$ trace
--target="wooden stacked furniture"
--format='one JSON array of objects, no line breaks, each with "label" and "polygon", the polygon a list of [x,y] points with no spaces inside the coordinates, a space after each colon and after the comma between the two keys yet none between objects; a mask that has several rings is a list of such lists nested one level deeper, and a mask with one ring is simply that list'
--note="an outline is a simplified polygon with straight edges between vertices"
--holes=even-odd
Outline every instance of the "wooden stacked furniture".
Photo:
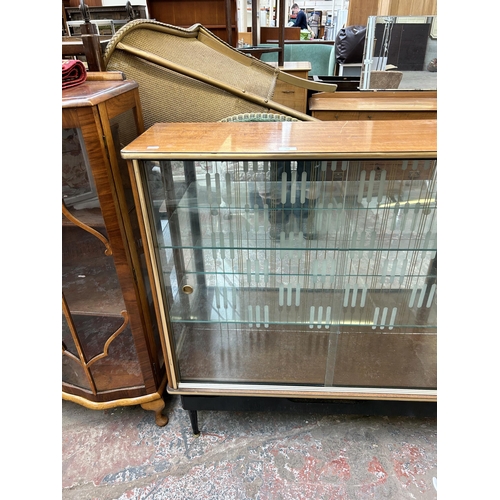
[{"label": "wooden stacked furniture", "polygon": [[358,25],[366,25],[368,16],[428,16],[437,14],[437,0],[428,0],[405,2],[398,0],[350,0],[348,10],[347,26]]},{"label": "wooden stacked furniture", "polygon": [[[306,114],[307,110],[307,89],[298,87],[282,81],[277,81],[274,93],[273,100],[279,103]],[[306,61],[302,62],[289,62],[285,61],[284,65],[280,67],[280,70],[295,76],[307,80],[309,72],[311,69],[311,63]],[[270,65],[277,67],[277,63],[272,63],[271,61]]]},{"label": "wooden stacked furniture", "polygon": [[[108,26],[112,27],[112,32],[102,33],[103,34],[114,34],[114,31],[120,28],[132,19],[147,18],[146,7],[143,5],[133,5],[129,2],[123,2],[123,6],[107,6],[97,5],[93,5],[87,0],[84,2],[87,5],[91,20],[96,24],[106,25],[105,21],[109,22]],[[68,36],[81,34],[77,23],[84,21],[84,16],[82,13],[80,2],[67,2],[71,5],[63,5],[63,9],[65,18],[70,24],[69,28],[71,32],[66,33]],[[71,26],[72,22],[75,26]]]},{"label": "wooden stacked furniture", "polygon": [[[272,27],[262,26],[260,29],[260,43],[278,43],[280,36],[280,28],[276,27]],[[300,33],[301,29],[297,27],[285,27],[284,32],[284,41],[296,40],[300,40]]]},{"label": "wooden stacked furniture", "polygon": [[238,40],[237,11],[236,0],[184,0],[180,2],[172,0],[147,0],[147,6],[150,18],[164,23],[181,27],[189,27],[197,23],[201,24],[215,35],[236,48]]},{"label": "wooden stacked furniture", "polygon": [[437,119],[437,91],[371,91],[363,92],[353,91],[330,93],[315,93],[309,99],[309,108],[313,117],[325,121],[366,120],[392,120],[415,119]]},{"label": "wooden stacked furniture", "polygon": [[104,69],[103,56],[103,52],[108,41],[109,37],[103,37],[96,34],[86,35],[85,34],[78,37],[74,36],[68,37],[62,36],[62,59],[71,59],[75,58],[80,59],[84,59],[86,64],[87,70],[91,72],[102,72]]}]

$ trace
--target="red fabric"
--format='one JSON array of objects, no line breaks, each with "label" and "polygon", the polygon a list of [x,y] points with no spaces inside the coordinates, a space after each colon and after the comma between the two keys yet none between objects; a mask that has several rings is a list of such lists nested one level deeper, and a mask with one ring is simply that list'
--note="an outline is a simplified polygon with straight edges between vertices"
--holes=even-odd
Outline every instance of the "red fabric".
[{"label": "red fabric", "polygon": [[81,61],[77,60],[62,60],[62,89],[64,89],[78,85],[86,81],[86,70],[84,65]]}]

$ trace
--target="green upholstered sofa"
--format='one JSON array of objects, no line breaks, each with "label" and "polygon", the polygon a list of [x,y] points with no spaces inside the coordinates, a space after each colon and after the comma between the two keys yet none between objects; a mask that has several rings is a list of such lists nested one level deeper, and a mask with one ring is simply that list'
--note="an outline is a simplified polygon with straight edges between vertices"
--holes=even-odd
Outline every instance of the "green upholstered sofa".
[{"label": "green upholstered sofa", "polygon": [[[318,76],[333,76],[335,68],[335,46],[332,44],[322,44],[306,42],[300,43],[284,43],[284,61],[308,61],[312,64],[309,76],[317,75]],[[278,62],[278,52],[263,53],[260,59],[265,62]],[[260,44],[263,46],[278,46],[278,44]]]}]

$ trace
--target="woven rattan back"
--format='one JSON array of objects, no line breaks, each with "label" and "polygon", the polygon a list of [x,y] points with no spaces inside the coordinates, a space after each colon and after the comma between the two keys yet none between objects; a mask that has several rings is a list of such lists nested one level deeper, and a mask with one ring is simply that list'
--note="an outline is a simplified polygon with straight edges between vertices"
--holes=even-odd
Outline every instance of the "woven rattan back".
[{"label": "woven rattan back", "polygon": [[[115,34],[108,44],[104,55],[105,69],[122,71],[128,79],[133,79],[139,83],[139,90],[146,128],[158,122],[214,122],[231,115],[246,113],[264,113],[270,111],[269,103],[272,98],[279,70],[270,66],[255,58],[239,52],[198,24],[185,29],[150,20],[139,19],[128,23]],[[290,109],[290,114],[299,113]]]},{"label": "woven rattan back", "polygon": [[288,116],[269,113],[246,113],[227,117],[219,121],[222,122],[270,122],[299,121],[298,119]]}]

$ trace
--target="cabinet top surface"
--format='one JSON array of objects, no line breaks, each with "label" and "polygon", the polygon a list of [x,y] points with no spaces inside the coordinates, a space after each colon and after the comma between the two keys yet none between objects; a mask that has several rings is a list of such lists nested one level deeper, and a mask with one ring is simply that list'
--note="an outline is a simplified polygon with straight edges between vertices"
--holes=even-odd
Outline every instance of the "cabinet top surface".
[{"label": "cabinet top surface", "polygon": [[139,87],[134,80],[117,80],[115,81],[87,81],[77,86],[62,90],[62,108],[69,108],[85,106],[94,106],[111,98]]},{"label": "cabinet top surface", "polygon": [[329,94],[313,95],[309,100],[310,110],[331,110],[354,111],[366,110],[375,111],[381,110],[398,111],[437,111],[437,93],[434,91],[424,91],[407,94],[399,92],[337,92]]},{"label": "cabinet top surface", "polygon": [[355,158],[398,157],[437,157],[437,120],[382,120],[374,121],[359,121],[303,122],[262,122],[190,123],[157,123],[121,151],[123,157],[127,159],[187,159],[213,155],[213,159],[278,158],[345,157]]}]

